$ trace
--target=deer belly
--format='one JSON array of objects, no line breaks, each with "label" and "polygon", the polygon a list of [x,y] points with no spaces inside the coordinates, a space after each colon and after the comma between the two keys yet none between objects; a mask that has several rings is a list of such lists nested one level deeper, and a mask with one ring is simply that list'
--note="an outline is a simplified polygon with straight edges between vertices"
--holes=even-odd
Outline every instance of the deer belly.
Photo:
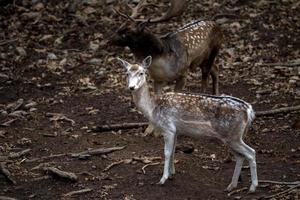
[{"label": "deer belly", "polygon": [[216,137],[218,138],[219,136],[215,129],[213,127],[210,121],[202,121],[194,120],[196,121],[191,120],[185,121],[187,120],[181,120],[177,122],[177,126],[176,128],[179,134],[188,135],[195,137],[206,136],[212,137]]}]

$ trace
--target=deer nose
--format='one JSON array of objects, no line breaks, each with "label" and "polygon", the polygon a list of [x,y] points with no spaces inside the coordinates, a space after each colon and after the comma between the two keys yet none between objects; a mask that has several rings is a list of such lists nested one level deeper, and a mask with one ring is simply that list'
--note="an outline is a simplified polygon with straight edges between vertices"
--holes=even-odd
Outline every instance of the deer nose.
[{"label": "deer nose", "polygon": [[132,92],[134,90],[134,86],[130,86],[129,88]]}]

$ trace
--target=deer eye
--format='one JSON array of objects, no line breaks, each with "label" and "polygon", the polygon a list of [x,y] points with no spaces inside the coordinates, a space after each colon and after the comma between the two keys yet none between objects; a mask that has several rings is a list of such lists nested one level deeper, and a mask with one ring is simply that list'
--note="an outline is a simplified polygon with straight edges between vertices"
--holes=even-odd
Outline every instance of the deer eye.
[{"label": "deer eye", "polygon": [[143,76],[145,74],[142,72],[138,75]]}]

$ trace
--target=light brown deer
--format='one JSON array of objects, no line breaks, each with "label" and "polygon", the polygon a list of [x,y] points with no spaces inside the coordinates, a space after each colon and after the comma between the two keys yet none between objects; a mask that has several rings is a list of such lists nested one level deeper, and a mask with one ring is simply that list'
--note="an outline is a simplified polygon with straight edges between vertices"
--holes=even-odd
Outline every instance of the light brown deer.
[{"label": "light brown deer", "polygon": [[149,5],[146,0],[143,0],[134,8],[131,17],[116,10],[117,13],[126,18],[134,22],[141,21],[145,21],[141,24],[133,23],[133,27],[122,24],[116,35],[111,39],[110,43],[119,46],[128,46],[138,60],[142,60],[145,56],[152,55],[153,61],[149,69],[150,75],[154,81],[154,90],[156,94],[161,94],[163,86],[168,83],[176,82],[175,87],[175,91],[181,91],[185,85],[187,73],[191,69],[195,70],[199,66],[202,70],[202,92],[205,92],[208,86],[208,79],[210,74],[213,81],[213,94],[219,94],[219,86],[218,69],[213,63],[221,45],[223,36],[220,28],[214,21],[204,21],[200,20],[194,21],[162,37],[160,37],[150,32],[149,29],[145,30],[145,25],[149,23],[160,22],[168,19],[181,13],[183,5],[185,1],[171,0],[171,6],[167,13],[160,18],[151,20],[140,20],[136,18],[143,7]]},{"label": "light brown deer", "polygon": [[250,192],[254,192],[258,184],[256,163],[255,154],[255,150],[245,144],[242,138],[254,118],[254,112],[251,105],[237,98],[229,96],[217,96],[196,94],[174,93],[167,93],[156,98],[151,97],[146,79],[147,68],[151,69],[151,57],[144,58],[143,64],[131,64],[121,59],[119,59],[127,71],[127,79],[128,87],[132,92],[133,100],[137,107],[157,129],[161,131],[165,141],[164,152],[165,157],[163,174],[158,184],[164,184],[166,180],[175,174],[174,158],[177,135],[184,134],[197,137],[204,136],[216,137],[228,145],[236,159],[236,163],[232,179],[227,189],[229,191],[237,187],[239,177],[244,159],[249,162],[252,183],[249,190]]}]

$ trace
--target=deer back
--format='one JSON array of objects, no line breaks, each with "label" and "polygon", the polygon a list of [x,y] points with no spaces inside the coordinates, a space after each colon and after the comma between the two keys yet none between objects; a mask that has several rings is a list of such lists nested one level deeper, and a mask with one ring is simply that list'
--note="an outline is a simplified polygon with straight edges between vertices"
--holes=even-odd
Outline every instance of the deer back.
[{"label": "deer back", "polygon": [[205,21],[199,20],[190,23],[180,28],[172,34],[177,36],[178,40],[180,40],[186,49],[190,62],[192,62],[196,59],[199,60],[203,60],[207,59],[209,55],[212,50],[220,48],[223,39],[222,32],[219,26],[215,22],[211,21]]}]

